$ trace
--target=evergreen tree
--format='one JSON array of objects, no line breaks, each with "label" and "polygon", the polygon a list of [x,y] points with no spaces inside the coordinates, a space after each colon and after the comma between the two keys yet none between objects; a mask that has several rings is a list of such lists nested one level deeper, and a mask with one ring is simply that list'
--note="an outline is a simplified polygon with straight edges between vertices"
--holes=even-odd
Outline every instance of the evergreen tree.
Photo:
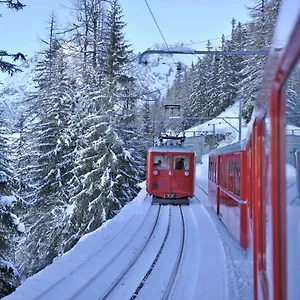
[{"label": "evergreen tree", "polygon": [[[2,72],[6,72],[10,74],[11,75],[17,71],[21,70],[13,63],[8,62],[4,60],[5,57],[9,57],[13,59],[15,61],[19,59],[25,60],[25,56],[21,53],[11,54],[4,50],[0,50],[0,69]],[[7,4],[8,9],[20,10],[24,8],[26,6],[17,0],[18,1],[10,0],[3,0],[1,1],[0,2],[2,4]]]},{"label": "evergreen tree", "polygon": [[95,229],[113,215],[112,211],[119,209],[126,203],[134,198],[139,189],[136,185],[141,178],[141,168],[145,168],[142,157],[136,149],[139,142],[139,137],[136,133],[136,98],[134,94],[136,87],[133,77],[130,73],[129,46],[125,41],[123,31],[125,25],[122,20],[122,10],[117,1],[112,1],[107,10],[107,15],[105,19],[103,41],[105,45],[102,56],[104,69],[104,76],[100,79],[95,75],[90,76],[94,79],[80,88],[84,91],[77,94],[78,99],[76,107],[77,122],[72,121],[73,127],[72,132],[76,132],[76,146],[73,152],[76,167],[72,171],[73,176],[70,182],[70,203],[74,209],[68,227],[69,237],[66,243],[66,248],[72,247],[82,235]]},{"label": "evergreen tree", "polygon": [[15,213],[19,211],[21,204],[19,199],[15,192],[16,182],[9,153],[11,152],[8,145],[7,134],[7,128],[5,120],[3,118],[3,110],[1,109],[0,114],[1,118],[0,119],[0,297],[2,297],[9,294],[19,285],[20,281],[18,272],[15,267],[14,254],[17,247],[17,242],[16,238],[18,233],[23,231],[18,218]]},{"label": "evergreen tree", "polygon": [[[254,7],[250,8],[250,15],[252,20],[247,29],[246,45],[248,50],[262,50],[270,48],[272,34],[275,23],[274,14],[274,10],[271,11],[268,3],[264,0],[260,0],[255,3]],[[266,60],[266,58],[261,56],[251,56],[244,60],[243,65],[243,70],[241,71],[241,75],[244,79],[240,83],[240,95],[243,99],[243,117],[248,121],[250,120],[258,90],[262,79],[263,68]],[[277,6],[277,3],[272,1],[269,4]]]},{"label": "evergreen tree", "polygon": [[300,127],[300,72],[299,68],[295,68],[288,81],[287,88],[287,123],[290,124]]},{"label": "evergreen tree", "polygon": [[52,15],[50,26],[49,48],[44,52],[44,58],[38,63],[36,74],[37,91],[31,97],[32,106],[31,111],[33,122],[31,135],[35,146],[31,154],[35,159],[29,175],[31,180],[34,184],[35,193],[31,195],[29,211],[25,219],[30,226],[28,237],[24,243],[24,250],[29,256],[23,255],[23,265],[26,264],[28,274],[34,273],[50,263],[55,256],[62,252],[62,233],[68,218],[68,191],[67,182],[71,176],[70,171],[73,167],[73,161],[70,155],[72,145],[70,141],[68,129],[73,106],[72,85],[68,77],[65,54],[59,42],[55,36],[55,20]]},{"label": "evergreen tree", "polygon": [[[113,92],[116,97],[116,89],[122,90],[128,83],[132,82],[133,78],[128,76],[126,73],[126,68],[128,65],[129,60],[129,56],[131,52],[130,45],[126,43],[124,36],[123,30],[126,25],[122,20],[122,9],[120,5],[117,0],[111,0],[111,6],[108,10],[108,13],[106,23],[106,71],[105,73],[107,80],[109,88],[109,100]],[[118,88],[118,84],[120,85]]]}]

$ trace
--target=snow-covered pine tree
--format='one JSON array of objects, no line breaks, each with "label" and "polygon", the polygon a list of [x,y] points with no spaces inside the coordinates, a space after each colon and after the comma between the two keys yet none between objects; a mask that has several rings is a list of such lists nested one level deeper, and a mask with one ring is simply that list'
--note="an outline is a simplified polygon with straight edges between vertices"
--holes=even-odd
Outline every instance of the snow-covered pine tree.
[{"label": "snow-covered pine tree", "polygon": [[68,181],[71,177],[70,172],[73,168],[73,160],[70,156],[72,148],[68,130],[73,107],[73,88],[69,78],[65,54],[63,49],[55,34],[55,19],[52,14],[50,25],[50,30],[48,47],[42,59],[38,64],[36,71],[36,90],[31,96],[31,115],[32,121],[30,135],[34,146],[30,155],[35,158],[29,174],[29,180],[34,183],[34,191],[29,199],[31,203],[25,220],[29,226],[28,234],[23,246],[23,253],[19,259],[23,262],[22,267],[28,274],[32,274],[51,263],[53,258],[62,252],[62,238],[68,218]]},{"label": "snow-covered pine tree", "polygon": [[32,149],[31,140],[29,137],[29,130],[27,126],[27,122],[24,111],[23,113],[22,111],[17,122],[15,125],[15,132],[17,136],[14,141],[14,147],[13,145],[14,154],[17,159],[14,163],[15,173],[18,184],[17,190],[20,196],[26,199],[26,195],[31,192],[29,179],[28,174],[30,174],[30,169],[33,161],[30,154]]},{"label": "snow-covered pine tree", "polygon": [[[218,92],[217,79],[219,59],[216,59],[214,55],[208,54],[203,57],[201,66],[201,70],[204,74],[203,83],[199,88],[201,89],[204,96],[201,105],[202,109],[201,110],[201,116],[214,117],[215,113],[214,111],[216,107],[218,99]],[[206,47],[208,52],[213,50],[212,43],[208,40]]]},{"label": "snow-covered pine tree", "polygon": [[[241,71],[244,67],[243,63],[245,58],[242,56],[237,56],[233,55],[226,58],[230,68],[229,71],[229,74],[226,75],[230,78],[230,89],[229,96],[232,102],[233,101],[237,100],[238,94],[240,98],[243,95],[239,94],[240,83],[244,78]],[[246,30],[245,25],[240,22],[236,25],[236,20],[232,18],[232,25],[231,38],[227,42],[227,51],[234,51],[243,50],[247,49],[246,44],[246,38],[247,34]]]},{"label": "snow-covered pine tree", "polygon": [[[21,71],[20,70],[14,63],[11,63],[3,59],[8,57],[13,59],[15,61],[19,59],[25,60],[25,56],[21,53],[11,54],[4,50],[0,50],[0,69],[2,72],[6,72],[10,74],[11,75],[17,71]],[[18,0],[17,1],[11,0],[2,0],[1,2],[0,0],[0,4],[7,4],[8,9],[20,10],[24,8],[25,6]],[[0,17],[2,16],[0,13]]]},{"label": "snow-covered pine tree", "polygon": [[6,123],[3,117],[3,110],[1,107],[0,116],[0,298],[11,293],[19,284],[20,282],[19,274],[15,266],[15,252],[17,248],[17,241],[16,239],[18,232],[23,232],[24,228],[16,214],[21,209],[21,202],[15,193],[16,183],[12,167],[12,162],[10,158],[11,149],[9,147],[7,137],[8,133]]},{"label": "snow-covered pine tree", "polygon": [[104,49],[101,60],[104,70],[101,80],[91,73],[92,80],[81,87],[84,93],[79,93],[77,106],[80,112],[76,112],[80,118],[77,124],[73,122],[74,126],[77,126],[78,137],[74,154],[76,168],[73,171],[74,176],[72,180],[71,195],[70,201],[73,209],[68,230],[71,235],[67,242],[69,248],[83,235],[95,229],[112,216],[112,211],[120,209],[124,204],[134,198],[139,188],[135,185],[140,181],[140,170],[143,166],[141,155],[135,148],[139,142],[135,125],[135,106],[136,98],[134,94],[135,87],[133,77],[127,72],[130,68],[129,59],[129,48],[124,39],[123,29],[125,25],[122,20],[122,10],[117,1],[113,1],[107,8],[107,13],[105,17],[103,41]]},{"label": "snow-covered pine tree", "polygon": [[298,63],[298,67],[295,68],[290,77],[287,83],[287,122],[288,124],[292,124],[297,126],[300,127],[300,72],[299,65]]},{"label": "snow-covered pine tree", "polygon": [[[123,30],[126,25],[122,19],[123,17],[122,9],[118,1],[119,0],[111,0],[111,5],[108,9],[108,13],[106,21],[106,34],[105,39],[106,45],[105,56],[106,68],[105,73],[108,86],[108,100],[111,98],[110,95],[114,95],[114,101],[121,101],[117,98],[116,91],[119,93],[121,90],[125,88],[127,84],[133,81],[133,78],[127,75],[126,68],[129,62],[129,57],[131,53],[130,46],[125,40]],[[111,107],[116,103],[113,103],[108,106]]]},{"label": "snow-covered pine tree", "polygon": [[[233,72],[233,66],[230,62],[230,57],[222,55],[217,58],[217,62],[215,68],[217,69],[215,73],[217,78],[216,84],[218,88],[217,100],[215,101],[214,114],[215,116],[220,114],[222,112],[229,106],[232,104],[235,99],[236,95],[235,90]],[[220,50],[223,51],[228,51],[229,49],[228,42],[223,34],[221,41],[221,45]]]},{"label": "snow-covered pine tree", "polygon": [[[180,93],[182,94],[182,98],[183,100],[181,106],[182,104],[182,117],[183,115],[182,125],[181,129],[185,129],[189,128],[194,125],[195,121],[196,120],[192,118],[193,116],[192,104],[190,101],[190,96],[192,89],[192,78],[191,73],[193,72],[188,70],[184,70],[183,80],[181,84],[181,89]],[[192,66],[191,70],[192,70],[193,66]]]},{"label": "snow-covered pine tree", "polygon": [[[252,20],[247,27],[246,46],[248,50],[264,50],[270,47],[272,35],[275,23],[274,14],[274,10],[270,8],[271,3],[278,5],[269,0],[270,4],[265,0],[256,0],[253,8],[250,8],[250,15]],[[248,121],[250,120],[252,113],[254,104],[262,77],[263,68],[267,57],[259,56],[248,56],[243,62],[243,68],[241,71],[241,75],[243,79],[240,83],[239,95],[243,100],[243,117]]]},{"label": "snow-covered pine tree", "polygon": [[73,2],[72,13],[73,15],[75,10],[75,17],[70,27],[65,31],[71,33],[70,40],[67,46],[72,52],[74,57],[74,73],[76,73],[77,81],[88,85],[93,81],[101,82],[104,70],[105,40],[105,22],[107,1],[99,0],[77,0]]},{"label": "snow-covered pine tree", "polygon": [[[190,109],[191,109],[193,117],[198,118],[201,116],[201,99],[203,102],[203,84],[204,74],[201,70],[200,67],[201,61],[202,60],[198,59],[197,63],[191,67],[190,74],[190,81],[189,90],[190,88],[189,97]],[[200,120],[195,119],[195,121],[193,125],[196,123],[200,123],[202,121]]]}]

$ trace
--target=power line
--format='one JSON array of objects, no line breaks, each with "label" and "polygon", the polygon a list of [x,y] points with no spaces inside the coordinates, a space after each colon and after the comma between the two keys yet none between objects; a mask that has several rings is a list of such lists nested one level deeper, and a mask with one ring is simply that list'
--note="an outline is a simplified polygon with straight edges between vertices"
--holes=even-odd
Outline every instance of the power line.
[{"label": "power line", "polygon": [[[187,46],[203,43],[208,41],[221,40],[222,38],[223,37],[219,38],[207,39],[202,41],[194,42],[187,44],[183,44],[183,46]],[[232,36],[230,35],[225,35],[227,36],[223,36],[226,38]]]},{"label": "power line", "polygon": [[[149,10],[156,25],[163,39],[165,44],[169,51],[170,53],[170,49],[162,32],[157,22],[147,1],[148,0],[145,0],[145,2]],[[173,60],[175,64],[176,64],[175,60],[172,54],[171,55]]]}]

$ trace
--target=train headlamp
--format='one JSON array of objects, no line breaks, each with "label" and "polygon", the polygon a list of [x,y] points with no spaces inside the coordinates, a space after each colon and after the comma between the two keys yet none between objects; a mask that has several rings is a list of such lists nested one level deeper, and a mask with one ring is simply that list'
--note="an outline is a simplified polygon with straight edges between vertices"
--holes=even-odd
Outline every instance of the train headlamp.
[{"label": "train headlamp", "polygon": [[156,170],[154,170],[153,173],[155,176],[158,175],[158,171]]},{"label": "train headlamp", "polygon": [[189,176],[189,172],[187,171],[185,171],[184,174],[185,176]]}]

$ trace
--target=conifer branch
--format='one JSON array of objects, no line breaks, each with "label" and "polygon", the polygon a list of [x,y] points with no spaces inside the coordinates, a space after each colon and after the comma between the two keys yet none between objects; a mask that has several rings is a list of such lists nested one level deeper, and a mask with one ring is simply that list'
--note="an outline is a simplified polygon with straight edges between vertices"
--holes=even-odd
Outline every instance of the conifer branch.
[{"label": "conifer branch", "polygon": [[18,1],[20,0],[15,1],[11,0],[0,0],[0,3],[6,3],[9,9],[12,9],[19,10],[23,9],[26,5],[25,5],[20,2]]}]

